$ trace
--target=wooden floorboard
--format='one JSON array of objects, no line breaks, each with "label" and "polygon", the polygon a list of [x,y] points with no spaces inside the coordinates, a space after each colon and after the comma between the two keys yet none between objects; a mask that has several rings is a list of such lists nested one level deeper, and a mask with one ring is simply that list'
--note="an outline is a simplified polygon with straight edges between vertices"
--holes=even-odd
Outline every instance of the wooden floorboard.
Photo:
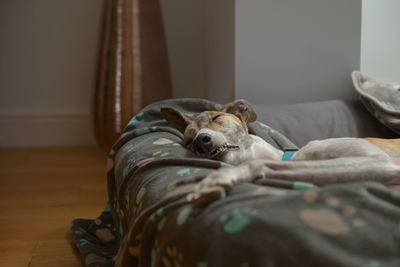
[{"label": "wooden floorboard", "polygon": [[107,201],[106,182],[106,154],[95,147],[66,147],[64,148],[0,148],[0,265],[9,267],[18,266],[84,266],[77,251],[73,246],[69,230],[71,221],[75,218],[96,218],[103,209]]}]

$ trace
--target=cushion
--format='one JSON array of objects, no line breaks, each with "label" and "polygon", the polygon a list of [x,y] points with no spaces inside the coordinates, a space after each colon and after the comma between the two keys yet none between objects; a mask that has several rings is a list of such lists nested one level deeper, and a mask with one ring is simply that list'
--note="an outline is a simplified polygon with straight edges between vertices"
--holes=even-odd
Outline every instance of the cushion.
[{"label": "cushion", "polygon": [[258,115],[258,120],[268,125],[281,133],[298,146],[303,146],[312,140],[341,137],[371,137],[392,138],[397,135],[381,124],[368,113],[361,103],[356,101],[352,102],[339,100],[326,101],[310,103],[290,104],[279,104],[253,105],[254,108]]}]

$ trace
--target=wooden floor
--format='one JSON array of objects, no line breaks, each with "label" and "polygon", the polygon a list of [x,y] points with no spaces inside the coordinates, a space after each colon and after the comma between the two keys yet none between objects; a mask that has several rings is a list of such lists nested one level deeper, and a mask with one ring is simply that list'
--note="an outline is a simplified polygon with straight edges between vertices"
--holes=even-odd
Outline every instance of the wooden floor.
[{"label": "wooden floor", "polygon": [[96,218],[103,209],[107,200],[105,167],[106,155],[96,147],[77,147],[69,148],[0,149],[0,265],[9,267],[18,266],[83,266],[81,259],[72,244],[69,230],[71,221],[75,218]]}]

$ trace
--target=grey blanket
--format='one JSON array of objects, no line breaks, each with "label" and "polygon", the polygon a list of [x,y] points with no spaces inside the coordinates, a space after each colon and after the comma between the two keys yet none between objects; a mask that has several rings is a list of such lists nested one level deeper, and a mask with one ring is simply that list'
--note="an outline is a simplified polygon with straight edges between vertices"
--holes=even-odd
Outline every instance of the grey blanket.
[{"label": "grey blanket", "polygon": [[[200,267],[213,266],[360,266],[364,267],[389,266],[400,266],[400,196],[380,184],[372,183],[359,183],[329,186],[319,188],[307,183],[265,179],[253,183],[241,184],[234,187],[225,198],[202,207],[197,207],[186,201],[185,195],[192,190],[195,183],[201,180],[212,171],[222,166],[221,162],[199,158],[181,146],[183,136],[180,132],[166,124],[159,114],[160,106],[174,106],[189,116],[194,116],[204,110],[219,110],[221,105],[199,99],[176,99],[153,104],[147,107],[131,121],[109,155],[108,186],[110,202],[103,214],[96,220],[75,220],[72,225],[72,235],[86,265],[91,266],[190,266]],[[280,149],[296,148],[293,144],[283,136],[266,125],[257,122],[249,125],[250,131]]]}]

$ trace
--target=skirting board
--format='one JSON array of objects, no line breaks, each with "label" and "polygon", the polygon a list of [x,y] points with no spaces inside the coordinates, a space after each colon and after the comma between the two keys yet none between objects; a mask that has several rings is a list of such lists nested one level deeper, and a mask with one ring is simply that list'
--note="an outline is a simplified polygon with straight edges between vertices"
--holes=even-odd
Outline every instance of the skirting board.
[{"label": "skirting board", "polygon": [[0,147],[23,147],[58,146],[95,145],[95,140],[93,132],[93,123],[90,114],[66,114],[64,115],[22,115],[0,116]]}]

